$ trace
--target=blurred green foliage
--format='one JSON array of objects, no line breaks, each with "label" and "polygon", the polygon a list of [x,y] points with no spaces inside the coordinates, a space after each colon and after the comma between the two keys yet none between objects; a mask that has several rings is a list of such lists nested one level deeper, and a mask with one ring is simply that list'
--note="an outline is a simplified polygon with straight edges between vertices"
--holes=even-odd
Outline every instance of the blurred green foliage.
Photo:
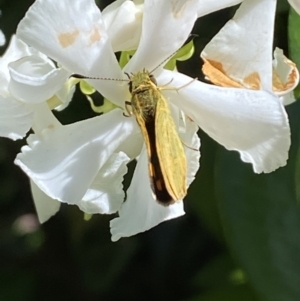
[{"label": "blurred green foliage", "polygon": [[[248,164],[242,163],[237,153],[227,151],[200,130],[201,144],[201,167],[185,201],[186,216],[164,223],[147,232],[112,243],[110,239],[108,216],[95,216],[86,222],[77,207],[62,206],[62,211],[41,227],[37,222],[26,176],[12,162],[24,141],[14,142],[1,138],[0,146],[0,300],[20,301],[45,300],[167,300],[212,301],[300,301],[300,223],[299,205],[300,177],[300,104],[296,103],[287,107],[292,130],[292,146],[287,166],[269,175],[255,175]],[[194,57],[190,61],[178,63],[179,69],[193,77],[203,78],[198,53],[234,13],[235,7],[203,17],[197,23],[193,32],[200,36],[194,40],[196,48]],[[33,1],[29,0],[0,0],[0,8],[2,12],[0,27],[8,39],[15,32],[17,24]],[[69,109],[56,115],[65,123],[93,116],[89,104],[79,92]],[[281,0],[276,21],[275,44],[287,53],[288,47],[287,41],[288,5]],[[300,57],[299,34],[299,17],[292,12],[289,21],[289,48],[294,60],[298,62]],[[98,1],[99,6],[103,9],[110,1]],[[125,186],[129,181],[129,175],[125,180]]]}]

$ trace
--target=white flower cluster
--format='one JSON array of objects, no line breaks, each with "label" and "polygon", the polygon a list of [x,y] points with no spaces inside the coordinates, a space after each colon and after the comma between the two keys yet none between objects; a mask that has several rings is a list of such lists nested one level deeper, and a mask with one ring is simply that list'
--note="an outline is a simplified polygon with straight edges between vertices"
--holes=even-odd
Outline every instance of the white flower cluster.
[{"label": "white flower cluster", "polygon": [[[61,203],[74,204],[88,214],[109,214],[119,212],[110,224],[113,241],[145,231],[166,220],[184,215],[183,200],[166,207],[157,203],[154,199],[150,184],[147,165],[148,160],[142,135],[134,117],[123,116],[124,103],[131,98],[126,81],[115,81],[88,79],[88,83],[114,104],[116,108],[100,116],[63,126],[52,113],[51,109],[65,109],[72,98],[74,89],[74,79],[70,79],[71,74],[80,74],[90,78],[127,79],[125,73],[132,73],[145,69],[153,72],[159,86],[167,85],[175,89],[163,89],[162,93],[169,103],[180,136],[185,145],[188,175],[187,179],[188,185],[192,182],[199,167],[200,152],[193,150],[201,147],[197,132],[199,127],[228,150],[238,151],[242,160],[251,163],[256,173],[271,172],[287,163],[290,141],[290,128],[284,105],[294,101],[292,91],[298,83],[299,75],[295,65],[285,57],[280,49],[275,51],[273,60],[272,49],[276,0],[189,0],[151,0],[139,1],[117,0],[101,12],[93,0],[36,0],[19,24],[16,36],[12,37],[7,51],[0,59],[0,136],[16,140],[24,137],[31,128],[34,132],[27,137],[27,145],[22,148],[15,161],[30,178],[34,200],[40,222],[44,222],[58,211]],[[208,44],[201,55],[204,62],[203,72],[214,85],[203,83],[178,72],[165,69],[160,65],[184,44],[192,30],[196,20],[203,15],[242,2],[235,15]],[[125,198],[122,181],[127,171],[127,163],[137,158],[137,164]],[[133,56],[122,70],[114,52],[136,50]],[[296,10],[300,12],[299,1],[290,1]]]}]

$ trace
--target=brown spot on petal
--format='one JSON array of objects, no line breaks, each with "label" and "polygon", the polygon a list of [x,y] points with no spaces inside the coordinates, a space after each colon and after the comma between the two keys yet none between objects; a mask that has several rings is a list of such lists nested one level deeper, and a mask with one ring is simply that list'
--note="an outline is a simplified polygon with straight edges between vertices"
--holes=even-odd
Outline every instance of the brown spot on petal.
[{"label": "brown spot on petal", "polygon": [[63,48],[66,48],[72,45],[73,45],[77,38],[79,34],[79,30],[78,29],[71,32],[62,33],[58,35],[58,39],[60,44]]},{"label": "brown spot on petal", "polygon": [[94,29],[90,36],[90,45],[101,40],[101,35],[98,28],[94,27]]},{"label": "brown spot on petal", "polygon": [[298,85],[299,81],[299,72],[297,68],[295,63],[290,60],[284,55],[282,50],[276,47],[274,54],[275,59],[273,63],[273,76],[272,78],[273,90],[277,95],[281,96],[286,94],[290,92]]},{"label": "brown spot on petal", "polygon": [[286,82],[283,82],[280,77],[277,73],[275,69],[273,69],[273,91],[276,93],[280,94],[284,94],[283,92],[287,91],[287,92],[292,90],[298,85],[299,81],[299,73],[295,63],[294,63],[290,60],[286,58],[285,59],[285,63],[291,67],[291,70],[289,74]]},{"label": "brown spot on petal", "polygon": [[241,83],[227,75],[225,71],[221,62],[214,61],[212,60],[204,59],[204,64],[202,70],[206,77],[214,84],[223,87],[245,88],[249,89],[258,90],[261,88],[261,82],[259,74],[256,72],[254,72],[243,79]]},{"label": "brown spot on petal", "polygon": [[289,75],[288,80],[286,84],[286,85],[288,89],[290,88],[294,88],[298,85],[299,81],[299,72],[296,66],[296,64],[294,68],[292,71]]},{"label": "brown spot on petal", "polygon": [[203,57],[204,63],[202,70],[205,76],[214,84],[223,87],[231,87],[242,88],[243,86],[229,77],[227,75],[223,68],[222,63],[216,61],[204,59]]},{"label": "brown spot on petal", "polygon": [[261,89],[261,83],[260,76],[258,72],[253,72],[253,73],[244,78],[243,82],[244,82],[246,88],[253,89],[253,90],[257,90]]},{"label": "brown spot on petal", "polygon": [[273,85],[273,91],[278,93],[279,92],[283,91],[284,89],[284,85],[281,80],[279,76],[275,71],[273,68],[273,79],[272,77]]}]

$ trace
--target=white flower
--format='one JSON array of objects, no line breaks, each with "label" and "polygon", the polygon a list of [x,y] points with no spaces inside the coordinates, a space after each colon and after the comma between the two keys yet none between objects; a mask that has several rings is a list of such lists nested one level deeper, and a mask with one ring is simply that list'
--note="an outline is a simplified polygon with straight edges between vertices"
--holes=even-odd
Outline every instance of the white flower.
[{"label": "white flower", "polygon": [[0,93],[0,136],[10,138],[14,140],[23,138],[31,127],[37,129],[42,127],[35,121],[36,116],[42,106],[47,106],[46,102],[56,94],[61,99],[61,103],[69,101],[73,93],[74,89],[68,89],[64,85],[70,74],[65,69],[56,68],[53,62],[44,55],[34,49],[29,47],[13,35],[8,48],[5,53],[0,59],[0,78],[1,82]]},{"label": "white flower", "polygon": [[295,101],[293,90],[297,85],[299,81],[299,73],[295,64],[286,58],[283,54],[282,50],[276,48],[274,52],[274,60],[272,63],[272,53],[273,41],[274,21],[276,6],[276,1],[272,0],[244,0],[232,20],[230,20],[210,42],[205,48],[201,55],[205,63],[203,69],[204,74],[214,83],[220,86],[227,87],[234,87],[269,91],[277,94],[285,105]]},{"label": "white flower", "polygon": [[[66,126],[58,131],[46,131],[44,137],[35,137],[29,141],[30,145],[23,150],[16,161],[38,186],[51,197],[64,201],[80,201],[95,178],[100,165],[105,164],[112,153],[123,150],[130,158],[139,157],[126,200],[119,210],[119,217],[111,221],[112,240],[116,240],[147,230],[163,221],[184,214],[182,201],[165,208],[154,201],[150,187],[145,149],[141,147],[142,138],[133,118],[126,118],[116,109],[100,117]],[[71,72],[93,77],[114,78],[120,79],[125,78],[124,71],[133,73],[144,69],[152,71],[182,45],[191,31],[201,8],[198,0],[184,1],[171,1],[145,0],[144,11],[140,41],[136,52],[125,68],[121,70],[112,49],[101,14],[93,0],[59,0],[37,0],[20,23],[18,29],[18,35],[21,39],[49,56]],[[196,133],[198,125],[212,137],[228,149],[238,151],[243,161],[252,163],[255,172],[269,172],[286,164],[290,142],[288,120],[279,98],[269,92],[217,87],[196,81],[180,73],[165,70],[161,67],[155,70],[154,74],[160,86],[171,82],[173,88],[187,85],[178,91],[165,89],[161,92],[168,98],[182,141],[187,145],[193,148],[200,146]],[[124,102],[130,99],[128,88],[123,82],[113,81],[89,80],[105,97],[124,108]],[[186,148],[186,153],[188,164],[188,183],[192,181],[198,168],[199,153]],[[217,4],[213,1],[208,3],[207,12]],[[85,162],[79,160],[80,151],[84,154]],[[69,138],[75,134],[75,140]],[[76,133],[80,130],[85,133]]]},{"label": "white flower", "polygon": [[[50,108],[60,108],[67,105],[73,96],[74,89],[65,83],[69,77],[69,73],[65,70],[56,68],[53,62],[44,55],[34,49],[29,47],[15,36],[13,36],[4,56],[0,58],[0,78],[1,82],[0,93],[0,135],[14,140],[19,139],[24,137],[31,127],[37,135],[41,134],[42,130],[50,126],[56,122],[58,123],[50,111]],[[50,201],[48,197],[36,188],[31,180],[31,186],[38,215],[40,221],[43,222],[58,211],[61,204],[54,200]],[[52,120],[48,120],[47,116],[52,116]]]}]

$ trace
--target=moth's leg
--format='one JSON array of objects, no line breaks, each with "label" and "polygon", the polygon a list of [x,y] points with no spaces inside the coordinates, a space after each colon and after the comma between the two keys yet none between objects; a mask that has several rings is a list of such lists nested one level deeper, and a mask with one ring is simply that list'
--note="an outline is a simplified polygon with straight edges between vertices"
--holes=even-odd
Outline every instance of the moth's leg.
[{"label": "moth's leg", "polygon": [[166,87],[173,81],[173,77],[170,81],[163,85],[159,87],[160,90],[164,90],[165,89],[165,90],[169,88],[165,88]]},{"label": "moth's leg", "polygon": [[[193,79],[187,83],[179,87],[175,87],[167,88],[169,87],[164,88],[165,84],[164,86],[159,88],[161,90],[174,90],[178,92],[180,91],[178,90],[182,90],[181,89],[186,87],[195,81],[199,79],[197,78],[195,78]],[[172,78],[171,82],[173,80]]]},{"label": "moth's leg", "polygon": [[129,101],[125,101],[125,109],[127,113],[126,115],[125,112],[123,112],[123,116],[128,117],[132,116],[133,112],[131,110],[130,111],[128,106],[131,106],[131,102]]}]

